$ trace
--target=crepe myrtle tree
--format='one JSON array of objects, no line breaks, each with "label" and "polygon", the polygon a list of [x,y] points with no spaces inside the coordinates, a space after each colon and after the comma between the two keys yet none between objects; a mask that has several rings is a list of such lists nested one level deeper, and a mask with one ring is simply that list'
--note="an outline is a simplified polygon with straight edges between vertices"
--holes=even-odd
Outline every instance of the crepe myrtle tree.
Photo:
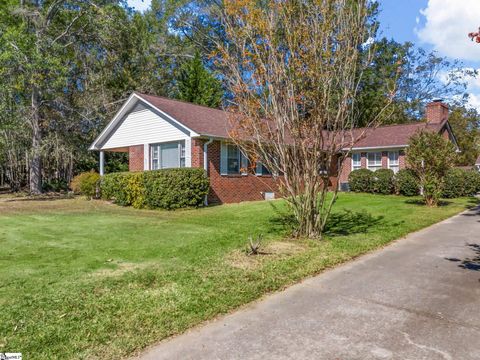
[{"label": "crepe myrtle tree", "polygon": [[[230,94],[231,138],[253,162],[260,160],[271,172],[279,177],[280,189],[292,209],[296,224],[295,235],[320,239],[336,197],[338,188],[330,180],[338,174],[337,162],[341,163],[356,141],[364,134],[357,129],[356,97],[363,69],[371,62],[371,56],[364,56],[370,52],[372,27],[369,16],[370,2],[366,0],[353,1],[349,0],[289,0],[285,1],[225,0],[222,19],[227,40],[218,44],[218,49],[213,56],[222,69]],[[375,126],[379,114],[373,114],[367,127]],[[393,92],[391,88],[385,95],[389,98]],[[328,188],[333,188],[333,195],[328,195]]]},{"label": "crepe myrtle tree", "polygon": [[411,137],[406,153],[406,160],[408,167],[412,169],[419,181],[425,203],[429,206],[437,206],[443,190],[444,178],[448,171],[453,165],[456,158],[455,147],[452,142],[445,139],[440,135],[435,133],[422,131]]}]

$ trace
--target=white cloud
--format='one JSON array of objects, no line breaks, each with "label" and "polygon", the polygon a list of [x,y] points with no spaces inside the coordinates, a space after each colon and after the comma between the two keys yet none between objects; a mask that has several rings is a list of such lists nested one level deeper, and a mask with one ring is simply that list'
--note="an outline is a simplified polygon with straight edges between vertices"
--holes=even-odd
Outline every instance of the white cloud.
[{"label": "white cloud", "polygon": [[429,0],[426,8],[420,11],[425,18],[424,28],[415,29],[420,39],[424,42],[430,44],[442,55],[463,60],[480,61],[480,44],[471,41],[467,36],[469,32],[477,31],[480,25],[480,0]]},{"label": "white cloud", "polygon": [[143,12],[149,8],[151,4],[151,0],[127,0],[129,6],[136,8],[134,9],[140,12]]}]

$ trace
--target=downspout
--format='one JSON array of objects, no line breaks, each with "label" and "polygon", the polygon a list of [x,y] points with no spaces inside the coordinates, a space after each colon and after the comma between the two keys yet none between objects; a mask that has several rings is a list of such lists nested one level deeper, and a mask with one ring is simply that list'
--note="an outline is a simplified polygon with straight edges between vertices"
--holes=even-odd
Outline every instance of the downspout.
[{"label": "downspout", "polygon": [[[203,163],[206,174],[208,177],[208,145],[209,145],[213,142],[213,138],[209,138],[209,140],[203,144]],[[208,195],[206,195],[204,201],[204,205],[207,206],[208,206]]]}]

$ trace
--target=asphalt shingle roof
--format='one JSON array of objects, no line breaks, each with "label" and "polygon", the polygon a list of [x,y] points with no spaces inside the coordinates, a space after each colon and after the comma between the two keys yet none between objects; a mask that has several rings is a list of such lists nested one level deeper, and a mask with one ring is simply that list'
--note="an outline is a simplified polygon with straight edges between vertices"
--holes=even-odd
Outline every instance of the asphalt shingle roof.
[{"label": "asphalt shingle roof", "polygon": [[[228,112],[186,102],[163,97],[143,94],[136,92],[137,95],[151,104],[169,115],[187,127],[200,135],[227,138],[229,137],[229,131],[232,127]],[[356,142],[355,148],[403,146],[407,144],[411,136],[421,130],[439,132],[444,127],[446,120],[441,123],[433,124],[421,122],[384,126],[371,129],[358,129],[353,133],[356,139],[364,131],[364,136]]]}]

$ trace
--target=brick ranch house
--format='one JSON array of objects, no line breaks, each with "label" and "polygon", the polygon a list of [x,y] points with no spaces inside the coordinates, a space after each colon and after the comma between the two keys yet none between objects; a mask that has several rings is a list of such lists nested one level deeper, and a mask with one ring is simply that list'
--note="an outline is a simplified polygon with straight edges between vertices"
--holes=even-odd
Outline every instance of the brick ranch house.
[{"label": "brick ranch house", "polygon": [[[100,152],[100,175],[104,174],[104,152],[129,152],[129,171],[139,171],[178,167],[195,167],[204,168],[209,176],[211,189],[208,198],[208,202],[227,203],[273,198],[278,190],[277,181],[261,163],[254,164],[253,171],[241,173],[247,167],[248,161],[234,144],[229,141],[227,112],[176,100],[134,92],[89,148]],[[439,101],[435,101],[427,105],[426,116],[427,121],[408,124],[385,126],[367,130],[364,137],[355,144],[351,156],[344,160],[339,177],[331,179],[331,186],[339,186],[341,190],[348,188],[348,175],[353,170],[363,168],[374,170],[382,168],[390,168],[395,172],[405,167],[405,149],[411,136],[422,129],[436,132],[456,143],[454,135],[448,122],[448,106]]]}]

